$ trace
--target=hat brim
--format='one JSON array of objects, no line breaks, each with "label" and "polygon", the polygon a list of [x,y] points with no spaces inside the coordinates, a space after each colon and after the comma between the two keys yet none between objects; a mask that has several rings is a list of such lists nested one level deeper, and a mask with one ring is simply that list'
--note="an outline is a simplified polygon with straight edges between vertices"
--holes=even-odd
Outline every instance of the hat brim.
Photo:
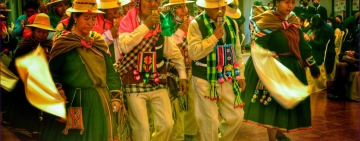
[{"label": "hat brim", "polygon": [[237,8],[236,12],[235,13],[228,11],[228,8],[231,8],[227,6],[226,9],[225,15],[230,17],[234,19],[237,19],[241,17],[241,13],[239,9]]},{"label": "hat brim", "polygon": [[194,3],[196,1],[188,1],[184,2],[172,3],[168,3],[163,6],[169,6],[173,5],[182,4]]},{"label": "hat brim", "polygon": [[99,2],[98,5],[98,9],[109,9],[116,8],[120,8],[120,3],[117,2],[119,1],[112,1],[108,2]]},{"label": "hat brim", "polygon": [[[73,8],[69,9],[65,12],[67,12],[74,13],[72,12],[81,13],[86,13],[89,11],[87,10],[77,10]],[[92,12],[91,13],[104,14],[104,12],[99,10],[92,10]]]},{"label": "hat brim", "polygon": [[121,2],[121,7],[131,3],[131,1],[127,1],[124,3]]},{"label": "hat brim", "polygon": [[29,25],[25,25],[28,27],[34,27],[46,30],[51,31],[56,31],[52,28],[41,24],[31,24]]},{"label": "hat brim", "polygon": [[59,0],[51,2],[50,2],[45,5],[50,5],[55,3],[63,1],[64,0]]},{"label": "hat brim", "polygon": [[2,11],[9,12],[13,10],[8,9],[0,9],[0,11]]},{"label": "hat brim", "polygon": [[197,0],[196,3],[196,5],[200,6],[198,7],[207,8],[216,8],[226,6],[232,2],[234,1],[232,0],[226,0],[222,3],[214,2],[205,2],[205,0]]}]

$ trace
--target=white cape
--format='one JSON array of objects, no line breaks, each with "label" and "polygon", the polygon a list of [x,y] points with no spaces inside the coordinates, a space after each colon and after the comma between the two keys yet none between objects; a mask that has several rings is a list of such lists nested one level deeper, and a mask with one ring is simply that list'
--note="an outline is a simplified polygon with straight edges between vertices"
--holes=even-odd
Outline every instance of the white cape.
[{"label": "white cape", "polygon": [[286,67],[273,57],[271,52],[263,48],[256,44],[252,45],[251,52],[252,57],[255,68],[258,75],[260,79],[263,83],[265,87],[270,93],[275,100],[282,106],[287,109],[292,109],[300,102],[310,95],[308,92],[308,86],[304,85],[294,74],[293,72]]},{"label": "white cape", "polygon": [[25,91],[27,99],[32,105],[39,109],[43,111],[54,115],[62,118],[66,118],[65,104],[65,100],[61,96],[58,91],[54,83],[51,75],[49,70],[49,66],[43,48],[39,45],[37,48],[28,54],[18,58],[15,60],[16,66],[19,76],[23,82],[25,87]]}]

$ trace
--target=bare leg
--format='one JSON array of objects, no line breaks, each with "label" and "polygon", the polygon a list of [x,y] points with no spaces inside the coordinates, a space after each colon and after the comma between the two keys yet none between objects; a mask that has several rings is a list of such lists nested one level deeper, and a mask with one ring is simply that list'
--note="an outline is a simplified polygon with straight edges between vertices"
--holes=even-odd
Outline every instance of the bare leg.
[{"label": "bare leg", "polygon": [[269,141],[276,141],[276,139],[277,129],[273,129],[267,128],[267,130]]}]

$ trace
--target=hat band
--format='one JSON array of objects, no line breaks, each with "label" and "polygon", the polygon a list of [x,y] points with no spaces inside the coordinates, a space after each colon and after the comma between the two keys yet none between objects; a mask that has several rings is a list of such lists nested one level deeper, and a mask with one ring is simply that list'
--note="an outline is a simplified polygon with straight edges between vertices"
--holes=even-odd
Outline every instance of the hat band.
[{"label": "hat band", "polygon": [[73,7],[74,10],[95,10],[95,12],[98,8],[97,9],[97,5],[96,3],[82,2],[74,2]]}]

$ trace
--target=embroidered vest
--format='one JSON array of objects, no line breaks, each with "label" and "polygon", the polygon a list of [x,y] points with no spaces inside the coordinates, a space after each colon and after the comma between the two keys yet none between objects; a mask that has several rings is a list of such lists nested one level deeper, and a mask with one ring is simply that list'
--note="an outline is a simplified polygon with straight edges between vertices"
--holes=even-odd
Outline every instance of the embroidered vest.
[{"label": "embroidered vest", "polygon": [[[192,75],[197,76],[195,77],[201,78],[207,80],[207,68],[206,66],[207,62],[207,58],[205,55],[205,57],[199,60],[191,62],[192,66]],[[204,39],[208,36],[208,31],[206,28],[203,18],[203,16],[199,16],[195,18],[195,19],[201,32],[203,40]],[[224,24],[224,27],[226,31],[227,36],[226,37],[226,41],[219,40],[217,44],[222,45],[226,43],[227,44],[232,44],[231,41],[230,31],[227,25],[228,24]],[[235,25],[233,20],[229,20],[234,30],[236,29]],[[236,35],[238,34],[234,33],[232,34]],[[227,18],[231,19],[230,17]],[[236,44],[233,45],[236,46]]]}]

